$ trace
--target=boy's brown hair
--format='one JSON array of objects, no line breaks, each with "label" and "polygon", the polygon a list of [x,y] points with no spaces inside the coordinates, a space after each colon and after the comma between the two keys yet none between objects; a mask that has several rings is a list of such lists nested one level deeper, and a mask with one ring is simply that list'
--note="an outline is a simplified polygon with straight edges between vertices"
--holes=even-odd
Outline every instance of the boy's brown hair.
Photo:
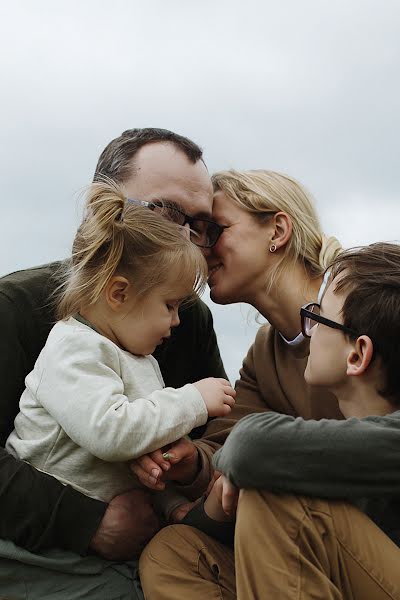
[{"label": "boy's brown hair", "polygon": [[335,292],[343,292],[347,294],[342,310],[343,324],[361,335],[366,334],[372,339],[374,350],[374,358],[380,357],[385,378],[385,387],[378,392],[395,404],[400,404],[400,244],[379,242],[367,246],[344,251],[338,255],[331,265],[331,281],[340,274],[340,278],[335,286]]}]

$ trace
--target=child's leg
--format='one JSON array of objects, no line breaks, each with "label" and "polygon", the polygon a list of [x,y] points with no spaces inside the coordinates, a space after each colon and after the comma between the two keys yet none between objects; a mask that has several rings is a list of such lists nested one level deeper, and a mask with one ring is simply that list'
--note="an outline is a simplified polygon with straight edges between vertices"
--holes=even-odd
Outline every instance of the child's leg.
[{"label": "child's leg", "polygon": [[325,600],[383,600],[400,598],[400,549],[363,513],[351,505],[341,502],[273,494],[255,490],[242,490],[239,502],[235,539],[235,551],[238,600],[254,600],[262,598],[305,600],[310,598]]}]

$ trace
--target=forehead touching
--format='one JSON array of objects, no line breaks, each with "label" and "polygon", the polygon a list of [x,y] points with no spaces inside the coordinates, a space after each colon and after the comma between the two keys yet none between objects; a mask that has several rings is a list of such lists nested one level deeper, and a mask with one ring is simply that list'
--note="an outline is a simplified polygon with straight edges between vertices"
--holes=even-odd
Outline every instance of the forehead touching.
[{"label": "forehead touching", "polygon": [[170,143],[157,142],[144,145],[133,158],[132,171],[132,176],[124,185],[127,195],[142,200],[164,199],[178,203],[184,212],[193,215],[210,215],[212,207],[212,184],[207,169],[201,160],[193,164],[182,151]]},{"label": "forehead touching", "polygon": [[222,220],[228,216],[234,214],[243,212],[243,209],[236,204],[224,191],[220,190],[214,192],[213,199],[213,217],[217,220]]}]

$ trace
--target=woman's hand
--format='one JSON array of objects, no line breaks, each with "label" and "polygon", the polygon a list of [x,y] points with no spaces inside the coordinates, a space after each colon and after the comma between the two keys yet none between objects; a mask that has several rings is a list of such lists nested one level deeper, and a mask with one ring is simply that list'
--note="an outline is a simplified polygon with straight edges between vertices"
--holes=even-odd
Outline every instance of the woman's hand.
[{"label": "woman's hand", "polygon": [[176,481],[183,484],[189,484],[194,480],[198,472],[199,466],[199,457],[197,447],[189,440],[185,438],[181,438],[168,446],[154,451],[154,452],[141,456],[130,463],[130,467],[142,484],[151,489],[159,491],[165,489],[165,481],[170,480]]},{"label": "woman's hand", "polygon": [[239,489],[234,486],[225,476],[216,472],[214,481],[210,484],[207,498],[204,504],[204,509],[207,515],[212,519],[218,521],[231,521],[235,518],[239,494]]}]

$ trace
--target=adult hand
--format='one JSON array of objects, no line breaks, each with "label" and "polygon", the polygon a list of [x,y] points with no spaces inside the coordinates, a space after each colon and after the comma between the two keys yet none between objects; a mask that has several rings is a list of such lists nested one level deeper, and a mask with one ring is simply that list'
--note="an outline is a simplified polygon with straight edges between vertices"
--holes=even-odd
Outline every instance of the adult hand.
[{"label": "adult hand", "polygon": [[115,497],[111,500],[100,524],[90,543],[90,548],[103,557],[109,560],[129,560],[139,555],[144,547],[160,528],[158,518],[153,509],[148,492],[141,490],[131,490]]},{"label": "adult hand", "polygon": [[194,480],[198,472],[199,466],[199,457],[197,447],[189,440],[185,438],[181,438],[167,447],[152,452],[136,459],[130,463],[130,467],[142,484],[151,489],[158,490],[162,490],[166,487],[164,481],[171,480],[184,484],[189,484]]}]

